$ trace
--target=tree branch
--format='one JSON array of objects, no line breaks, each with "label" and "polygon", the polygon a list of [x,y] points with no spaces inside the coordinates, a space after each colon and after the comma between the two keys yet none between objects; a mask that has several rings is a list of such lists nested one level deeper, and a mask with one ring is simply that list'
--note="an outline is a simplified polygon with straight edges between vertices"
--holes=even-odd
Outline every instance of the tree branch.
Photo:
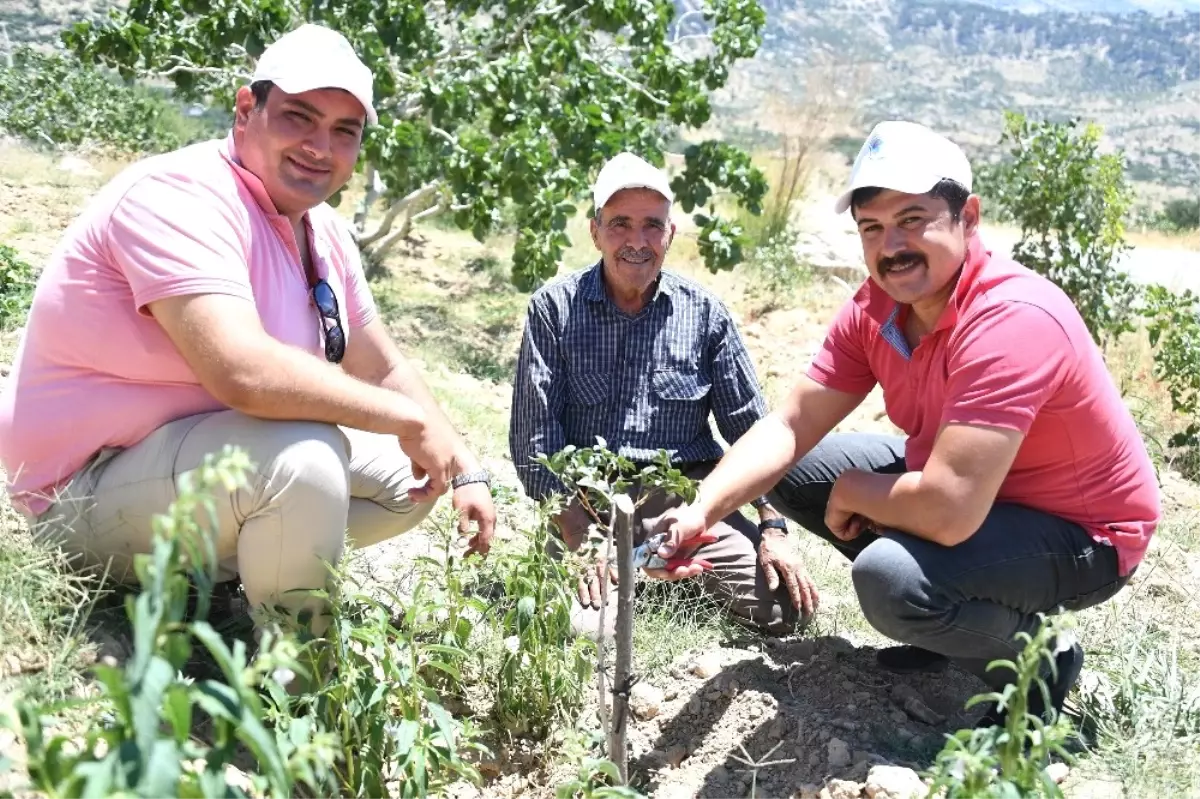
[{"label": "tree branch", "polygon": [[[446,207],[446,199],[444,196],[435,204],[415,214],[407,213],[401,226],[384,237],[371,251],[372,258],[379,259],[384,255],[399,241],[407,237],[411,232],[415,224],[420,220],[434,216],[444,211]],[[413,202],[406,203],[406,208],[411,208]]]},{"label": "tree branch", "polygon": [[150,75],[162,78],[170,77],[181,72],[186,72],[194,74],[221,77],[232,77],[242,81],[249,81],[253,78],[251,74],[235,68],[211,67],[199,66],[188,60],[178,56],[170,56],[170,67],[165,70],[157,70],[149,71]]},{"label": "tree branch", "polygon": [[373,163],[368,161],[365,166],[364,173],[364,179],[366,186],[364,195],[353,218],[354,231],[359,234],[364,230],[371,206],[373,205],[378,196],[376,184],[377,171]]},{"label": "tree branch", "polygon": [[413,204],[424,199],[432,194],[440,188],[441,182],[435,179],[425,184],[392,204],[385,213],[376,229],[371,233],[359,236],[356,242],[360,248],[364,248],[384,237],[388,234],[397,217]]},{"label": "tree branch", "polygon": [[644,86],[636,82],[624,74],[608,65],[581,51],[580,56],[582,60],[589,62],[596,66],[603,75],[623,83],[631,89],[645,97],[652,102],[664,108],[669,108],[670,102],[652,93]]}]

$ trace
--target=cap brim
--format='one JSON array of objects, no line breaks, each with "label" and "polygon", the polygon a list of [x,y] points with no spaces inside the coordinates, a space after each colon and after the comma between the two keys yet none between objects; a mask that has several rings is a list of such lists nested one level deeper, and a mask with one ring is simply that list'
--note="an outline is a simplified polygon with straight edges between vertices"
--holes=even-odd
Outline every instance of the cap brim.
[{"label": "cap brim", "polygon": [[909,194],[923,194],[928,192],[941,180],[941,176],[922,170],[897,169],[894,165],[881,164],[864,167],[854,179],[846,191],[837,198],[834,205],[835,213],[840,214],[849,209],[853,192],[860,188],[870,187],[897,191]]},{"label": "cap brim", "polygon": [[631,182],[613,188],[603,195],[594,197],[594,203],[597,208],[601,208],[605,206],[613,196],[621,191],[632,189],[646,189],[658,193],[662,196],[670,203],[674,203],[674,198],[669,189],[665,191],[662,187],[656,186],[641,182]]},{"label": "cap brim", "polygon": [[327,78],[328,73],[312,73],[304,75],[292,75],[281,78],[272,78],[271,81],[279,88],[287,94],[300,94],[308,91],[331,88],[343,90],[355,97],[364,108],[368,124],[378,124],[378,117],[373,107],[367,102],[348,88],[335,81],[331,81]]}]

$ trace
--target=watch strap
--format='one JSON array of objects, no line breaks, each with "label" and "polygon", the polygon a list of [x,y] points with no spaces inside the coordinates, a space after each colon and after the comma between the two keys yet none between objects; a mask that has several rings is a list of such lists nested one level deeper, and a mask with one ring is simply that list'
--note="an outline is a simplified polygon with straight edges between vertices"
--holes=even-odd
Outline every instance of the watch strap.
[{"label": "watch strap", "polygon": [[781,530],[786,533],[788,529],[785,518],[772,518],[774,519],[763,520],[759,522],[758,527],[760,531],[768,529],[776,529]]},{"label": "watch strap", "polygon": [[486,483],[490,488],[490,474],[485,469],[480,471],[465,473],[457,475],[451,480],[451,484],[452,488],[456,489],[469,484],[476,483]]},{"label": "watch strap", "polygon": [[756,509],[759,509],[769,504],[768,498],[764,495],[755,499],[750,502],[751,506]]}]

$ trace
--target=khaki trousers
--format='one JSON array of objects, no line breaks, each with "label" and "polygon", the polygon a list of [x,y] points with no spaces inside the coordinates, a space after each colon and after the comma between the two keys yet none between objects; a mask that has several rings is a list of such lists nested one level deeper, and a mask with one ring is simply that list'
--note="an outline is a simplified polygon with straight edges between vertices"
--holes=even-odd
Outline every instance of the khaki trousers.
[{"label": "khaki trousers", "polygon": [[[796,631],[801,615],[792,603],[786,586],[782,581],[775,591],[770,590],[758,559],[758,546],[762,536],[756,524],[736,510],[708,530],[719,540],[699,547],[689,557],[711,561],[713,569],[697,576],[705,592],[717,600],[733,620],[746,627],[774,636],[785,636]],[[652,490],[637,508],[634,521],[634,545],[638,545],[653,534],[659,518],[669,510],[683,504],[683,498]],[[577,634],[596,638],[599,632],[599,608],[584,607],[576,600],[572,617],[573,626]],[[610,639],[614,633],[617,602],[616,586],[610,584],[605,614],[605,636]],[[716,467],[715,462],[693,464],[682,469],[686,476],[700,481]],[[635,486],[629,492],[636,503],[643,498],[641,490]],[[552,537],[548,545],[553,553],[565,545]],[[579,541],[586,536],[586,530],[569,532]]]},{"label": "khaki trousers", "polygon": [[320,610],[319,601],[303,596],[285,596],[289,590],[325,588],[328,576],[327,564],[340,561],[347,534],[357,548],[367,547],[413,528],[427,516],[434,503],[412,503],[406,491],[415,485],[409,458],[400,450],[397,438],[315,422],[263,420],[230,410],[186,417],[166,424],[129,449],[104,449],[79,471],[34,524],[34,536],[60,545],[79,568],[106,567],[117,581],[134,582],[134,555],[151,551],[154,516],[165,513],[177,496],[178,476],[203,464],[206,454],[219,452],[226,444],[245,449],[256,468],[247,475],[247,487],[216,497],[215,547],[220,564],[219,581],[239,575],[251,606],[280,606],[293,613],[305,609]]}]

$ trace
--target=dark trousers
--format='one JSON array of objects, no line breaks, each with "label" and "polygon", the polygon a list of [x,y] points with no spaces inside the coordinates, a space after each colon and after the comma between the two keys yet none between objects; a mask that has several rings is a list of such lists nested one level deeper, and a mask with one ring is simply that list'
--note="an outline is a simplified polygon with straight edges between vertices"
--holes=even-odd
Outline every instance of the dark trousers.
[{"label": "dark trousers", "polygon": [[1012,504],[996,503],[979,530],[962,544],[947,547],[892,529],[878,535],[866,532],[848,543],[835,538],[823,521],[833,482],[850,467],[887,475],[906,472],[903,438],[869,434],[830,434],[792,469],[768,495],[780,512],[813,533],[827,540],[852,561],[852,581],[865,617],[875,629],[894,640],[941,653],[998,689],[1012,680],[1011,670],[985,670],[990,660],[1014,658],[1021,649],[1016,634],[1037,632],[1037,614],[1087,608],[1112,598],[1129,580],[1119,576],[1116,550],[1093,540],[1080,526],[1043,512]]}]

